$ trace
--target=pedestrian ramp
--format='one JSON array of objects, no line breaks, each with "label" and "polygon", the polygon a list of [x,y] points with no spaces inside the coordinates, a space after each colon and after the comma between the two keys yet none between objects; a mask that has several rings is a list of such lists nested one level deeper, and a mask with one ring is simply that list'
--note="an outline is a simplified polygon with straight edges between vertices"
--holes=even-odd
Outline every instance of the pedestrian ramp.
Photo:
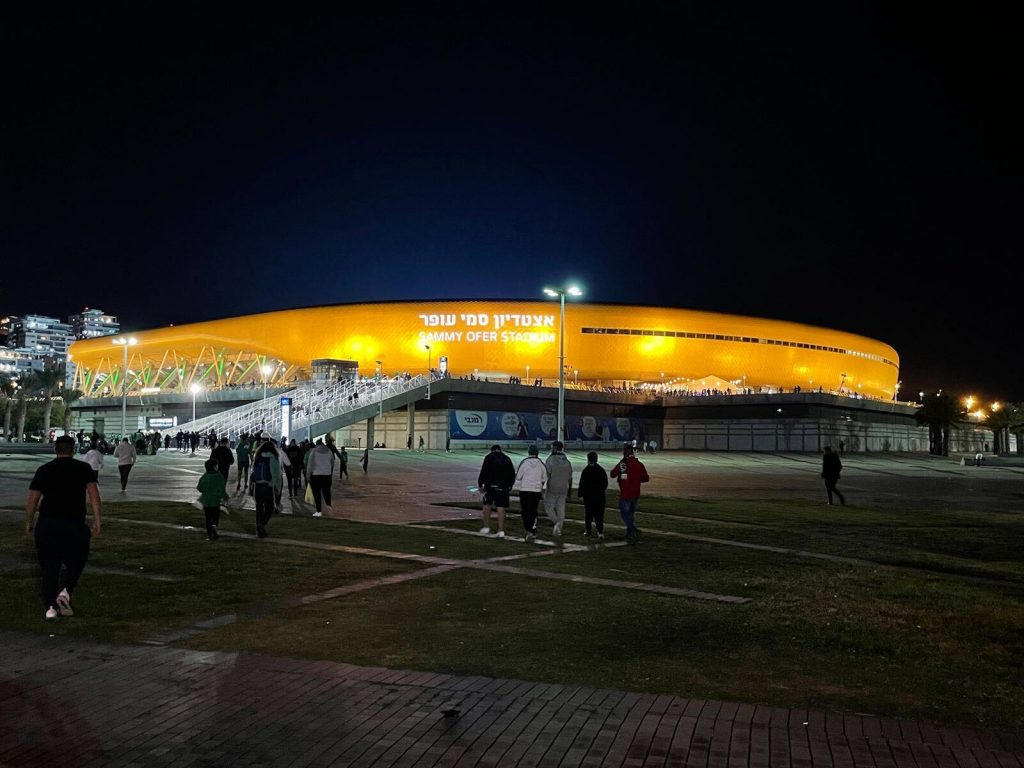
[{"label": "pedestrian ramp", "polygon": [[356,381],[348,380],[319,383],[312,382],[277,394],[273,396],[178,425],[182,431],[233,437],[261,432],[273,436],[281,436],[283,432],[281,399],[291,398],[291,434],[295,437],[315,437],[406,406],[425,396],[430,385],[443,387],[442,380],[429,381],[425,374],[414,377]]}]

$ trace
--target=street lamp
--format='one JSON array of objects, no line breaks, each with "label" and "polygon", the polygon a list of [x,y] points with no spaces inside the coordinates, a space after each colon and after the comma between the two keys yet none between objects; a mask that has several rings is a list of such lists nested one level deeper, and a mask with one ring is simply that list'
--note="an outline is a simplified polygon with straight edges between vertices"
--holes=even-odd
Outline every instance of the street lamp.
[{"label": "street lamp", "polygon": [[430,345],[426,344],[424,346],[427,352],[428,361],[427,372],[427,385],[426,400],[431,400],[431,349]]},{"label": "street lamp", "polygon": [[559,353],[559,379],[557,421],[557,430],[558,440],[564,440],[564,396],[565,386],[564,347],[565,305],[565,294],[578,297],[582,295],[582,291],[574,285],[560,288],[544,288],[543,292],[550,297],[559,299],[560,307]]},{"label": "street lamp", "polygon": [[379,400],[379,416],[382,417],[383,411],[382,405],[383,397],[383,391],[381,385],[382,365],[382,361],[376,359],[377,370],[376,374],[377,380],[376,384],[377,384]]},{"label": "street lamp", "polygon": [[530,380],[530,367],[532,367],[528,364],[525,366],[526,370],[526,379],[529,386]]},{"label": "street lamp", "polygon": [[126,433],[126,405],[127,387],[128,347],[136,345],[139,341],[134,337],[129,337],[125,338],[117,338],[112,340],[112,343],[123,347],[122,387],[122,404],[121,437],[123,438]]},{"label": "street lamp", "polygon": [[267,384],[268,376],[274,371],[273,367],[267,364],[265,364],[261,367],[261,371],[263,376],[263,400],[266,400],[267,396]]},{"label": "street lamp", "polygon": [[195,422],[196,418],[196,397],[197,393],[203,389],[202,385],[197,382],[191,383],[190,389],[192,396],[192,421]]}]

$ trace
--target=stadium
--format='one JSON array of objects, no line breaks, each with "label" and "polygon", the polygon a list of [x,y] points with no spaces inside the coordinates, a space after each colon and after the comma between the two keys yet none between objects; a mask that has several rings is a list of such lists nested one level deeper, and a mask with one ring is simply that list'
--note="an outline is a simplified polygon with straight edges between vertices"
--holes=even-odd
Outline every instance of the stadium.
[{"label": "stadium", "polygon": [[[274,435],[316,438],[325,434],[350,447],[414,448],[475,450],[494,441],[514,448],[555,439],[558,394],[564,391],[563,439],[576,448],[609,449],[622,440],[652,441],[662,449],[814,452],[829,444],[853,451],[927,451],[929,433],[914,418],[916,406],[899,401],[899,357],[891,345],[853,333],[792,322],[675,308],[569,302],[562,318],[560,302],[467,300],[369,303],[311,307],[228,318],[76,342],[71,349],[75,386],[86,394],[74,408],[77,428],[107,432],[180,429],[231,435],[258,430]],[[967,451],[992,437],[970,425],[957,437]],[[564,390],[559,387],[559,360],[564,361]]]},{"label": "stadium", "polygon": [[[277,311],[143,331],[127,336],[110,337],[78,341],[71,348],[75,386],[89,397],[121,396],[127,355],[127,393],[187,392],[194,383],[211,390],[264,384],[276,388],[313,378],[317,361],[330,361],[334,370],[367,377],[425,372],[432,367],[449,376],[504,381],[512,377],[549,383],[558,377],[560,315],[556,302],[502,301],[408,302],[336,305]],[[850,333],[789,322],[692,310],[605,304],[569,303],[564,314],[564,363],[571,386],[631,389],[655,386],[663,391],[795,391],[850,392],[866,398],[889,401],[896,397],[900,362],[896,350],[882,342]]]}]

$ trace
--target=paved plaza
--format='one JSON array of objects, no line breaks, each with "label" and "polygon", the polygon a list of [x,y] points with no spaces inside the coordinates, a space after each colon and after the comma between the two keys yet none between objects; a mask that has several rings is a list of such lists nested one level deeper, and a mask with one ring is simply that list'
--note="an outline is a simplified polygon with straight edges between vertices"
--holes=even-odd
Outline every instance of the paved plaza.
[{"label": "paved plaza", "polygon": [[[843,768],[1024,768],[1024,740],[1018,735],[971,729],[952,729],[863,715],[798,710],[662,695],[520,680],[471,677],[224,652],[199,652],[173,647],[176,637],[203,630],[196,626],[184,634],[152,638],[148,645],[122,646],[52,636],[0,631],[0,766],[326,766],[330,765],[433,766],[639,766]],[[375,450],[365,475],[354,455],[348,481],[334,480],[335,516],[396,524],[464,519],[475,514],[437,503],[479,499],[472,492],[483,453],[428,453]],[[983,467],[961,466],[955,460],[923,456],[860,455],[844,457],[843,489],[852,502],[884,506],[1019,510],[1024,496],[1024,467],[1013,465]],[[664,453],[643,458],[652,473],[649,493],[688,497],[823,498],[819,456],[808,455]],[[112,462],[103,470],[100,485],[107,503],[153,499],[194,502],[202,458],[173,453],[141,458],[123,495]],[[4,520],[19,520],[29,478],[46,456],[0,456],[0,506]],[[423,559],[424,570],[466,567],[524,569],[536,554],[471,562]],[[294,596],[297,601],[325,600],[387,582],[387,578],[315,595]],[[306,504],[293,503],[294,514],[310,514]],[[586,462],[582,455],[569,453],[578,469]],[[270,545],[302,545],[270,538]]]}]

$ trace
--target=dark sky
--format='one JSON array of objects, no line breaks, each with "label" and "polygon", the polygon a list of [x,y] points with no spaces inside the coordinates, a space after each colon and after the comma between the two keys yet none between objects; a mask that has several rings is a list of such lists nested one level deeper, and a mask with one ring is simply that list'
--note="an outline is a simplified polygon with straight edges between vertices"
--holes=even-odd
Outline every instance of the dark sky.
[{"label": "dark sky", "polygon": [[40,312],[64,316],[88,304],[117,314],[129,330],[312,304],[418,298],[539,298],[542,285],[580,279],[588,300],[675,306],[798,321],[869,335],[893,345],[901,356],[904,393],[937,389],[1024,401],[1020,350],[1022,163],[1019,22],[989,5],[895,7],[901,3],[619,4],[608,12],[527,3],[427,4],[365,3],[349,13],[324,4],[169,4],[46,9],[4,11],[1,19],[4,75],[0,313]]}]

